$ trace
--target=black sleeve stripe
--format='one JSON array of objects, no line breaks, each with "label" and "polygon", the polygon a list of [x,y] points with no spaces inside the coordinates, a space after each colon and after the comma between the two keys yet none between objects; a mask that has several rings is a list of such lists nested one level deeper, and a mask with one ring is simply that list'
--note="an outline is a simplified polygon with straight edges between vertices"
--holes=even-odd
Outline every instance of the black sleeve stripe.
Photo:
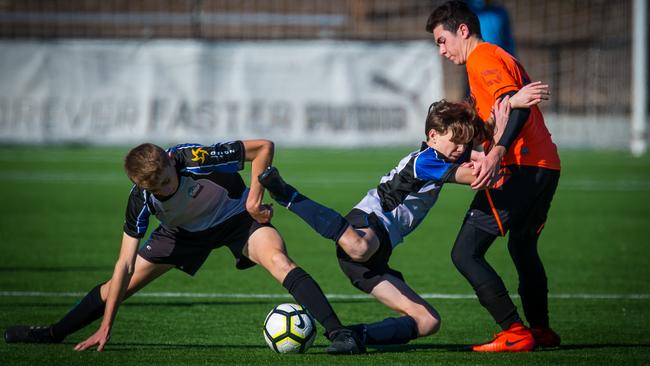
[{"label": "black sleeve stripe", "polygon": [[146,192],[134,185],[131,190],[128,200],[125,215],[125,222],[123,228],[124,232],[133,237],[138,238],[142,238],[145,234],[148,228],[150,212],[146,202]]}]

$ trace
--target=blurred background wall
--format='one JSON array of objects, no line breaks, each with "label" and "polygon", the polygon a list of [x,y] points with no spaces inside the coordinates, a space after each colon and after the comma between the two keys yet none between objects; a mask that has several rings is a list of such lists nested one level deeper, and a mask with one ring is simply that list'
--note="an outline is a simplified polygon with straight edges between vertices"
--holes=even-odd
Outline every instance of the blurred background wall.
[{"label": "blurred background wall", "polygon": [[[122,42],[125,48],[145,47],[158,41],[192,42],[200,47],[228,44],[256,44],[263,47],[271,41],[298,44],[297,48],[279,50],[286,53],[313,45],[339,43],[349,48],[351,43],[375,46],[392,45],[392,52],[407,52],[394,45],[413,43],[417,49],[426,43],[431,50],[417,54],[421,58],[430,57],[435,64],[425,65],[433,81],[439,76],[442,80],[433,84],[441,93],[431,92],[416,95],[423,111],[434,98],[461,99],[465,93],[464,68],[443,62],[424,27],[428,14],[443,1],[409,0],[211,0],[140,0],[102,1],[80,0],[0,0],[0,22],[1,52],[5,53],[23,43],[45,47],[68,41],[103,41]],[[544,1],[504,0],[496,3],[503,6],[509,14],[517,55],[533,80],[543,80],[551,85],[552,100],[543,104],[542,108],[557,144],[567,147],[626,148],[630,140],[632,24],[632,1],[580,0],[550,0]],[[396,88],[389,82],[374,81],[378,88]],[[0,73],[13,73],[6,57]],[[11,94],[11,85],[3,84],[5,96]],[[361,139],[352,139],[349,143],[359,143]],[[20,59],[12,58],[10,62],[15,64]]]}]

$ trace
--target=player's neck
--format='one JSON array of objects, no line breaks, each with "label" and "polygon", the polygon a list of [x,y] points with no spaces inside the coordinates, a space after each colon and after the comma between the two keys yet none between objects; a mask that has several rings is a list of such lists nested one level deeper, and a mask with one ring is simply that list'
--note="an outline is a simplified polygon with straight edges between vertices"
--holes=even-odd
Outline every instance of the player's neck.
[{"label": "player's neck", "polygon": [[484,42],[481,38],[474,36],[471,37],[467,39],[467,43],[466,52],[468,58],[478,45]]}]

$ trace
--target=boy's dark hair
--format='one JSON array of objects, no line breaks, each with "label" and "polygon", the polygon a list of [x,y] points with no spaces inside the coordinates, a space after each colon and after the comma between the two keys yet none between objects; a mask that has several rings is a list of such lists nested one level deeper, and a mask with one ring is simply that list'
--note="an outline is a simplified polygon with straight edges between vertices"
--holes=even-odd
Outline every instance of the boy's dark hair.
[{"label": "boy's dark hair", "polygon": [[466,3],[462,1],[453,0],[445,3],[437,7],[430,15],[426,24],[426,31],[433,34],[433,29],[440,24],[442,25],[445,30],[452,32],[456,32],[458,28],[461,24],[466,24],[469,30],[470,35],[475,34],[480,38],[482,37],[479,19],[476,14],[472,11]]},{"label": "boy's dark hair", "polygon": [[439,133],[444,134],[449,128],[452,133],[451,141],[458,144],[467,144],[471,142],[477,143],[483,141],[492,139],[493,132],[489,125],[483,122],[479,117],[472,103],[466,101],[460,102],[450,102],[444,99],[430,105],[425,124],[425,134],[428,138],[429,133],[432,129]]},{"label": "boy's dark hair", "polygon": [[128,151],[130,152],[125,156],[124,167],[126,173],[130,180],[140,188],[149,189],[158,186],[162,175],[164,171],[170,164],[170,160],[167,153],[160,147],[154,144],[148,143],[144,143]]}]

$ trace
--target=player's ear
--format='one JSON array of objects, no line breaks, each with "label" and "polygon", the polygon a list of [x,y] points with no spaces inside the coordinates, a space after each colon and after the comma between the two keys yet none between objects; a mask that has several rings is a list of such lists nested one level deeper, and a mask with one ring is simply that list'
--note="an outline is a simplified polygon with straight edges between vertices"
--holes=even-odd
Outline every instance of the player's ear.
[{"label": "player's ear", "polygon": [[435,141],[438,134],[436,130],[432,128],[432,129],[429,130],[427,134],[427,137],[429,141]]},{"label": "player's ear", "polygon": [[466,24],[462,23],[461,23],[458,28],[457,34],[462,38],[465,39],[469,38],[469,28]]}]

